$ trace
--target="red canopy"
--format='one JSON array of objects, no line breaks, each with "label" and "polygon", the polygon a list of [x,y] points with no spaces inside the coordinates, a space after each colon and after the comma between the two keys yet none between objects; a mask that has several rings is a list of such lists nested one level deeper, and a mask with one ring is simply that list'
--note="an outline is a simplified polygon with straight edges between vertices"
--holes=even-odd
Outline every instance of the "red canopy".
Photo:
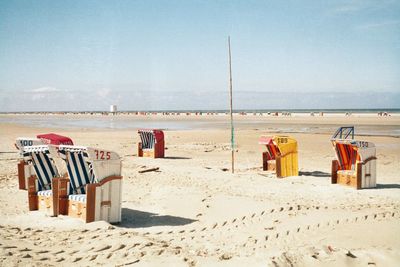
[{"label": "red canopy", "polygon": [[37,135],[37,138],[41,139],[45,144],[60,145],[73,145],[73,141],[68,137],[67,137],[52,133],[48,133],[50,134],[43,134]]},{"label": "red canopy", "polygon": [[273,141],[272,137],[266,136],[261,136],[259,139],[259,144],[263,144],[267,145],[272,143]]}]

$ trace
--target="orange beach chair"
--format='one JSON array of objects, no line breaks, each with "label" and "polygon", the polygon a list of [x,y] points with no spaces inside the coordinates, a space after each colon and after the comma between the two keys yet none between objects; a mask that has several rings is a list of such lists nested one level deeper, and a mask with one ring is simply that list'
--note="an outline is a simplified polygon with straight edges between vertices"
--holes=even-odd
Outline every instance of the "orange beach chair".
[{"label": "orange beach chair", "polygon": [[332,184],[336,184],[336,183],[350,186],[359,189],[376,187],[376,149],[374,144],[370,142],[351,140],[340,140],[332,139],[331,141],[336,155],[336,159],[332,161],[331,176],[331,180]]}]

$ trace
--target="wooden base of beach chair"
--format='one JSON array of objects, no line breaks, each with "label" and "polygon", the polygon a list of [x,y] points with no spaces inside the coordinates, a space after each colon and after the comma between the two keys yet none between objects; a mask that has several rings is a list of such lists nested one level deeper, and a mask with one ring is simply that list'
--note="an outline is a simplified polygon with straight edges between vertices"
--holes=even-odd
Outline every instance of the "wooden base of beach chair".
[{"label": "wooden base of beach chair", "polygon": [[343,171],[339,170],[339,164],[337,160],[332,160],[331,184],[340,184],[349,186],[355,188],[355,189],[372,188],[376,187],[376,167],[375,162],[371,162],[377,158],[373,157],[364,162],[357,162],[355,170],[345,170]]},{"label": "wooden base of beach chair", "polygon": [[282,178],[292,176],[298,176],[298,159],[297,152],[292,152],[284,155],[278,156],[276,158],[276,170],[277,176],[278,178]]},{"label": "wooden base of beach chair", "polygon": [[275,171],[278,178],[282,178],[290,176],[297,176],[298,174],[298,166],[297,153],[289,153],[282,157],[281,156],[277,156],[275,160],[268,160],[268,152],[264,152],[263,155],[263,170],[266,171]]},{"label": "wooden base of beach chair", "polygon": [[352,170],[344,171],[340,171],[340,168],[338,160],[334,160],[332,161],[331,172],[331,183],[334,184],[339,184],[353,187],[357,189],[361,189],[361,183],[360,183],[358,178],[357,171],[350,171]]},{"label": "wooden base of beach chair", "polygon": [[[52,195],[50,196],[46,196],[38,195],[37,186],[37,177],[33,175],[33,176],[29,177],[28,180],[28,199],[29,209],[30,211],[37,210],[42,211],[51,216],[56,216],[61,213],[59,213],[58,202],[55,200],[59,199],[54,197],[55,191],[57,192],[57,190],[52,189]],[[60,214],[66,214],[66,210],[65,212]],[[64,194],[66,195],[66,188]],[[54,179],[52,180],[57,179],[59,178],[53,178]],[[64,197],[65,200],[65,195]]]},{"label": "wooden base of beach chair", "polygon": [[25,165],[26,165],[24,161],[20,161],[17,166],[18,172],[18,179],[19,189],[21,190],[25,190],[27,189],[25,175]]},{"label": "wooden base of beach chair", "polygon": [[85,202],[68,199],[68,216],[81,219],[87,223],[102,220],[112,223],[116,223],[121,221],[121,202],[122,180],[122,176],[110,176],[98,183],[86,185],[86,200]]},{"label": "wooden base of beach chair", "polygon": [[49,215],[52,216],[54,216],[53,203],[53,197],[51,196],[38,196],[38,210],[44,212]]},{"label": "wooden base of beach chair", "polygon": [[331,182],[332,184],[336,184],[337,182],[337,172],[339,169],[339,164],[338,160],[332,160],[331,171]]},{"label": "wooden base of beach chair", "polygon": [[28,201],[29,209],[30,211],[37,210],[38,210],[38,198],[36,184],[36,177],[34,176],[32,176],[28,178]]},{"label": "wooden base of beach chair", "polygon": [[355,171],[338,171],[337,176],[337,183],[340,184],[345,185],[356,188],[357,189],[361,189],[360,184],[357,178],[357,172]]},{"label": "wooden base of beach chair", "polygon": [[68,202],[68,216],[75,218],[81,219],[86,222],[91,222],[92,220],[87,221],[87,214],[86,203],[81,203],[83,202],[70,200]]},{"label": "wooden base of beach chair", "polygon": [[269,160],[265,162],[263,162],[263,170],[266,171],[276,171],[276,161],[274,160]]},{"label": "wooden base of beach chair", "polygon": [[19,189],[22,190],[27,190],[28,188],[28,178],[33,174],[31,165],[27,164],[25,161],[21,160],[17,165],[18,175],[18,181]]},{"label": "wooden base of beach chair", "polygon": [[269,160],[269,156],[268,152],[264,152],[262,153],[263,163],[263,171],[275,171],[276,169],[276,164],[275,160]]},{"label": "wooden base of beach chair", "polygon": [[165,152],[164,143],[159,144],[155,144],[154,148],[152,149],[144,149],[142,148],[142,144],[140,141],[138,144],[138,157],[143,157],[160,158],[164,158]]},{"label": "wooden base of beach chair", "polygon": [[53,178],[52,182],[53,200],[54,214],[55,216],[60,215],[67,215],[68,213],[68,185],[69,179],[64,177],[55,177],[57,178]]}]

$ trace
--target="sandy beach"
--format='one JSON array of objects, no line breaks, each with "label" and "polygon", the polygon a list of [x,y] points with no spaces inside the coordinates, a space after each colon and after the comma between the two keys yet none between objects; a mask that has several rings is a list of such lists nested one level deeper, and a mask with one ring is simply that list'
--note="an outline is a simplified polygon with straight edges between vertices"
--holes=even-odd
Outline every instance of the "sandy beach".
[{"label": "sandy beach", "polygon": [[[132,123],[131,127],[85,127],[80,123],[62,127],[63,117],[56,117],[54,125],[48,122],[49,117],[38,117],[46,123],[31,124],[13,119],[8,115],[0,115],[0,266],[82,266],[95,265],[118,266],[130,265],[137,266],[398,266],[400,261],[400,133],[400,116],[379,117],[375,114],[345,116],[328,114],[323,117],[306,115],[289,117],[253,116],[235,116],[237,149],[235,174],[230,174],[230,137],[225,115],[217,116],[124,117],[114,118],[114,126]],[[28,212],[27,191],[18,190],[17,173],[18,151],[14,148],[15,138],[22,136],[34,136],[48,131],[71,137],[75,144],[102,148],[117,152],[121,156],[123,164],[122,223],[114,225],[103,222],[86,223],[66,216],[50,217],[38,211]],[[330,169],[334,154],[329,139],[338,125],[356,125],[356,139],[374,142],[377,149],[377,188],[361,190],[330,184]],[[262,152],[265,148],[258,144],[259,135],[289,134],[298,140],[300,176],[279,179],[271,172],[262,171]],[[161,123],[160,129],[172,122],[186,127],[166,130],[166,159],[138,158],[136,148],[139,138],[135,129],[140,121],[151,122],[151,127]],[[160,167],[156,172],[139,173],[143,168]],[[83,115],[73,115],[81,121],[93,119]],[[25,121],[32,119],[27,115],[21,115]]]}]

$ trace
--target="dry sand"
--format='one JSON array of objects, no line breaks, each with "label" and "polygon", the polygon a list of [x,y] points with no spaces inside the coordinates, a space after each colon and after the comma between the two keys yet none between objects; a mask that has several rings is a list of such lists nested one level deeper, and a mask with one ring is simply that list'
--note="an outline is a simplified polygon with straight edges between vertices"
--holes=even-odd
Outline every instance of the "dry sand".
[{"label": "dry sand", "polygon": [[[136,145],[138,137],[134,130],[86,130],[77,128],[61,129],[36,128],[16,124],[0,123],[0,266],[61,266],[80,265],[188,266],[400,266],[400,139],[386,136],[367,136],[359,138],[376,143],[378,163],[377,189],[357,190],[330,183],[330,164],[334,154],[329,142],[330,134],[293,133],[299,144],[300,176],[277,179],[273,173],[261,171],[261,155],[262,147],[257,144],[258,136],[267,133],[265,125],[256,128],[252,125],[240,124],[236,132],[238,147],[236,162],[237,172],[233,175],[224,169],[230,168],[229,131],[222,129],[175,131],[166,131],[167,159],[136,158]],[[101,222],[86,224],[79,220],[62,216],[55,218],[46,216],[40,212],[28,212],[27,192],[17,189],[16,167],[18,155],[13,145],[17,136],[32,136],[45,132],[55,132],[71,137],[76,144],[99,147],[116,151],[122,157],[124,183],[123,187],[122,222],[116,226]],[[389,124],[400,129],[399,118],[372,118],[362,118],[364,125],[374,127]],[[334,117],[335,123],[355,123],[350,118]],[[137,171],[151,167],[160,167],[159,171],[141,174]],[[299,123],[296,118],[282,118],[283,124]],[[323,118],[306,118],[317,124],[324,124]],[[280,118],[273,118],[274,122],[280,123]]]}]

